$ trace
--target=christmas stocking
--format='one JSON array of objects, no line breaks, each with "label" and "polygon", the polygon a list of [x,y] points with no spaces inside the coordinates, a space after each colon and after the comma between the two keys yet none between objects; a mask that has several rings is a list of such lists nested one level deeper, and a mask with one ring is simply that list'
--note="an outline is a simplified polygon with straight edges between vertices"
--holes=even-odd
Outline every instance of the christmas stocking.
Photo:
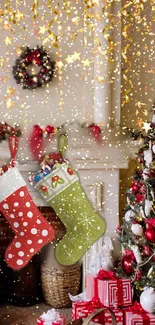
[{"label": "christmas stocking", "polygon": [[[10,140],[10,147],[12,158],[11,168],[8,169],[0,178],[0,210],[3,214],[9,223],[15,235],[13,240],[6,250],[5,255],[5,259],[9,267],[10,267],[16,270],[23,268],[30,260],[43,246],[52,241],[54,234],[53,228],[52,228],[40,213],[33,201],[27,189],[26,184],[24,180],[16,167],[14,167],[14,159],[17,149],[17,138],[13,137]],[[13,145],[14,140],[15,142],[14,148]]]},{"label": "christmas stocking", "polygon": [[67,163],[62,163],[49,174],[41,179],[36,185],[36,187],[46,201],[55,211],[65,225],[67,232],[63,239],[57,244],[55,252],[57,261],[63,265],[71,265],[76,263],[91,246],[106,230],[105,222],[93,208],[91,205],[84,192],[79,181],[78,175],[73,170]]}]

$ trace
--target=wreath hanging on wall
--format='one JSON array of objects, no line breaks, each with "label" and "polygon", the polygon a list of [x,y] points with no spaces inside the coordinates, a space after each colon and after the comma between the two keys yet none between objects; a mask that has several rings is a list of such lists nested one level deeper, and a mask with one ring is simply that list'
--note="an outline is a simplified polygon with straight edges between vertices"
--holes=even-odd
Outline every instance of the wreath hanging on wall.
[{"label": "wreath hanging on wall", "polygon": [[37,46],[37,48],[31,49],[28,47],[22,51],[22,54],[18,57],[14,66],[13,67],[13,75],[17,83],[21,85],[23,89],[35,89],[39,87],[42,87],[51,82],[54,73],[55,63],[56,62],[52,61],[46,51],[41,47]]}]

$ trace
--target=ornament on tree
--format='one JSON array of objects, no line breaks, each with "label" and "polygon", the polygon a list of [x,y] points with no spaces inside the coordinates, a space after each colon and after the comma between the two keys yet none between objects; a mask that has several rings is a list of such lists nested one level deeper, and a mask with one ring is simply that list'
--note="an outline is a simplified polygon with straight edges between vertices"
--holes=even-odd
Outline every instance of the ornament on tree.
[{"label": "ornament on tree", "polygon": [[151,251],[150,246],[146,245],[144,245],[143,250],[143,254],[146,256],[151,256]]},{"label": "ornament on tree", "polygon": [[126,212],[124,216],[126,222],[130,222],[133,217],[135,217],[135,215],[136,215],[134,211],[130,210],[126,211]]},{"label": "ornament on tree", "polygon": [[137,264],[138,264],[142,263],[142,259],[141,256],[140,251],[137,245],[133,245],[131,248],[134,254],[134,256],[136,260]]},{"label": "ornament on tree", "polygon": [[152,162],[153,157],[152,154],[151,146],[151,142],[149,142],[149,149],[148,150],[144,150],[143,154],[144,152],[144,158],[146,166],[149,167]]},{"label": "ornament on tree", "polygon": [[153,228],[151,229],[146,229],[145,233],[144,234],[147,240],[152,243],[155,243],[155,229]]},{"label": "ornament on tree", "polygon": [[140,224],[136,223],[133,223],[131,227],[131,229],[134,235],[138,236],[142,236],[143,234],[143,228]]},{"label": "ornament on tree", "polygon": [[150,175],[150,172],[148,168],[144,168],[142,175],[145,182],[149,177]]},{"label": "ornament on tree", "polygon": [[155,155],[155,144],[152,145],[152,150]]},{"label": "ornament on tree", "polygon": [[122,258],[122,267],[123,271],[127,274],[130,274],[134,272],[133,262],[135,259],[132,254],[129,255],[128,253],[128,255],[124,255]]},{"label": "ornament on tree", "polygon": [[146,199],[144,205],[145,203],[145,213],[147,217],[148,217],[152,208],[153,202],[149,200]]},{"label": "ornament on tree", "polygon": [[147,286],[141,294],[140,297],[140,303],[142,307],[146,312],[150,313],[154,313],[155,311],[155,289],[152,287],[147,288]]},{"label": "ornament on tree", "polygon": [[142,270],[140,268],[137,272],[136,270],[136,275],[135,279],[138,283],[141,279],[142,275]]}]

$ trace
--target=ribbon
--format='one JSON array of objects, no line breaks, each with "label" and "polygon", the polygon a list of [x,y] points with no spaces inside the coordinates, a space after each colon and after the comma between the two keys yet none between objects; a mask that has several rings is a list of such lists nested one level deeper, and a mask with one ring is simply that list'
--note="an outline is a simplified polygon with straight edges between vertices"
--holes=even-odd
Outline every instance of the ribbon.
[{"label": "ribbon", "polygon": [[61,135],[58,139],[58,147],[60,152],[62,156],[63,157],[64,157],[66,149],[67,149],[67,136],[65,134]]},{"label": "ribbon", "polygon": [[9,145],[11,156],[11,163],[10,163],[12,167],[15,167],[16,153],[17,155],[18,145],[18,140],[17,136],[14,135],[10,137],[9,140]]},{"label": "ribbon", "polygon": [[98,273],[97,278],[97,279],[102,280],[116,280],[117,278],[117,277],[113,271],[106,271],[101,269]]},{"label": "ribbon", "polygon": [[118,306],[122,306],[123,304],[123,290],[122,279],[119,279],[115,274],[113,271],[110,271],[100,270],[98,273],[97,277],[94,280],[94,295],[96,299],[98,296],[98,280],[109,280],[116,281],[117,291],[116,291],[118,302]]},{"label": "ribbon", "polygon": [[[74,305],[75,316],[75,320],[79,318],[80,317],[85,318],[89,316],[92,313],[97,310],[101,308],[107,308],[101,302],[99,298],[95,298],[95,296],[91,301],[87,302],[75,302]],[[105,322],[105,317],[104,313],[99,314],[101,315],[97,315],[97,323],[104,324]],[[79,309],[82,315],[79,315],[78,313]],[[96,317],[95,318],[96,320]]]},{"label": "ribbon", "polygon": [[133,306],[127,308],[126,307],[124,311],[127,312],[132,312],[133,314],[137,314],[141,316],[143,320],[143,325],[149,325],[150,323],[150,317],[149,317],[147,312],[142,308],[141,304],[136,301],[135,301]]}]

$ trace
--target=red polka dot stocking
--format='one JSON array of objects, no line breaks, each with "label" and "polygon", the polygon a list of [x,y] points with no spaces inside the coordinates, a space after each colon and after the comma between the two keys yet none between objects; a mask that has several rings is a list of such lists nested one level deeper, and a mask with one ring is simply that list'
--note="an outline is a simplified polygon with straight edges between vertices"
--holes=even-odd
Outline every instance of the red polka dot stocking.
[{"label": "red polka dot stocking", "polygon": [[5,259],[9,267],[10,267],[16,270],[23,268],[30,260],[39,250],[53,239],[54,233],[53,229],[41,214],[34,203],[28,191],[24,180],[16,167],[10,169],[0,177],[0,210],[8,221],[15,235],[13,240],[6,250],[5,255]]}]

